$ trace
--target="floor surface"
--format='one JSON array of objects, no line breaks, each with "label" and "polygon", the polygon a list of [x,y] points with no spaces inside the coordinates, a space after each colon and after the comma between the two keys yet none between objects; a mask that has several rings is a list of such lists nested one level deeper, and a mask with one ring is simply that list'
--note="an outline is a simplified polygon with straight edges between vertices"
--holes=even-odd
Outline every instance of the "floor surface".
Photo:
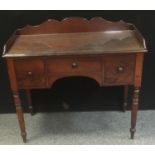
[{"label": "floor surface", "polygon": [[[78,145],[89,144],[106,144],[104,145],[115,144],[121,145],[128,144],[155,144],[155,111],[139,111],[138,115],[137,126],[137,131],[134,140],[131,141],[129,132],[130,124],[130,111],[124,112],[126,113],[120,112],[67,112],[61,113],[63,112],[55,113],[39,113],[33,116],[28,115],[30,114],[25,114],[25,118],[27,131],[27,138],[28,140],[26,144],[30,145],[31,144],[49,144],[53,145],[58,144],[65,144],[63,145],[69,144],[73,145],[80,144]],[[15,114],[0,114],[0,145],[7,144],[23,144],[20,135],[17,119]]]}]

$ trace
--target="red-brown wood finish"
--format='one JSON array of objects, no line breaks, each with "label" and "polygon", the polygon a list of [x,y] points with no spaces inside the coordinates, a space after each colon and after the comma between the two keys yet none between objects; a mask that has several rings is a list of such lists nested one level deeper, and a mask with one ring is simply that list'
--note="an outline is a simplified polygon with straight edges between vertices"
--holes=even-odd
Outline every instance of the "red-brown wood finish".
[{"label": "red-brown wood finish", "polygon": [[72,76],[82,76],[91,78],[96,80],[100,85],[100,86],[109,85],[130,85],[134,83],[134,76],[135,60],[136,54],[110,54],[112,55],[95,56],[91,56],[87,55],[83,56],[59,56],[53,57],[51,56],[47,57],[31,58],[20,59],[22,58],[17,58],[14,60],[15,70],[17,77],[17,82],[19,89],[32,88],[50,88],[52,85],[57,79]]},{"label": "red-brown wood finish", "polygon": [[7,63],[9,78],[11,82],[10,81],[11,87],[11,88],[13,96],[16,109],[16,111],[18,119],[19,124],[21,131],[21,135],[23,139],[23,142],[26,142],[26,134],[25,123],[23,113],[21,102],[19,95],[17,83],[16,74],[14,68],[14,64],[12,59],[10,57],[8,60],[7,58]]},{"label": "red-brown wood finish", "polygon": [[81,32],[92,32],[110,30],[121,30],[133,29],[133,25],[131,24],[129,24],[121,20],[122,21],[111,22],[102,18],[103,17],[95,17],[89,20],[85,19],[87,18],[79,17],[68,17],[70,18],[66,18],[60,21],[52,19],[50,19],[41,24],[36,26],[28,25],[25,27],[21,29],[19,29],[18,28],[17,33],[24,35],[22,34],[40,34],[59,33],[64,33]]},{"label": "red-brown wood finish", "polygon": [[68,57],[59,57],[51,58],[49,57],[46,62],[47,71],[48,77],[48,87],[52,87],[51,86],[57,79],[65,77],[74,76],[79,76],[88,77],[94,79],[101,85],[102,83],[102,73],[101,71],[102,65],[101,61],[102,62],[100,57],[84,56],[72,56]]},{"label": "red-brown wood finish", "polygon": [[15,72],[17,76],[17,83],[19,88],[44,88],[45,86],[45,75],[44,60],[36,58],[30,58],[32,59],[27,58],[29,59],[19,59],[14,60],[15,70]]},{"label": "red-brown wood finish", "polygon": [[133,96],[131,110],[132,110],[131,113],[131,130],[130,128],[131,135],[131,139],[135,138],[134,137],[134,135],[136,131],[136,127],[137,113],[139,101],[139,95],[141,84],[142,76],[142,72],[143,64],[144,54],[142,53],[137,53],[136,58],[135,71],[134,86]]},{"label": "red-brown wood finish", "polygon": [[107,84],[113,85],[118,84],[132,84],[134,79],[134,74],[135,60],[135,56],[134,54],[130,54],[126,55],[127,54],[124,54],[120,55],[109,55],[103,60],[105,60],[104,65],[105,63],[105,71],[104,82]]},{"label": "red-brown wood finish", "polygon": [[[130,32],[127,37],[125,32],[117,38],[112,38],[112,35],[107,34],[122,32],[125,31],[139,31],[131,24],[129,24],[122,21],[115,22],[111,22],[99,17],[96,17],[89,20],[78,17],[70,17],[72,18],[67,18],[61,21],[53,20],[49,20],[40,25],[34,26],[29,25],[16,31],[8,41],[4,49],[5,49],[4,57],[6,58],[10,82],[21,132],[22,137],[24,142],[26,142],[26,133],[24,120],[19,91],[21,89],[25,89],[27,93],[30,112],[33,114],[33,109],[30,91],[30,89],[50,88],[55,81],[61,78],[73,76],[79,76],[92,78],[98,82],[100,86],[107,86],[124,85],[124,100],[123,109],[126,109],[128,93],[128,86],[133,84],[134,90],[131,114],[131,127],[130,131],[132,140],[134,138],[134,134],[136,130],[136,124],[138,105],[138,98],[141,85],[141,81],[142,73],[144,52],[146,51],[144,40],[139,32],[137,32],[136,37],[130,38]],[[14,54],[9,55],[9,50],[12,50],[15,44],[15,54],[18,49],[18,55]],[[118,46],[125,47],[126,51],[114,51],[120,47]],[[142,51],[133,50],[129,50],[134,47],[140,47]],[[51,51],[53,46],[54,50],[58,49],[62,50],[55,53]],[[100,33],[87,33],[87,38],[83,32],[102,32]],[[106,41],[102,35],[104,31],[109,32],[105,35]],[[47,34],[54,34],[55,37],[52,36]],[[89,35],[95,38],[88,38]],[[24,37],[23,41],[20,37],[20,36]],[[44,42],[44,37],[46,38],[46,42]],[[130,39],[130,44],[128,47],[129,40]],[[106,44],[102,44],[104,40]],[[125,41],[121,42],[122,38]],[[100,48],[100,53],[97,52]],[[37,54],[39,50],[41,53]],[[24,45],[30,45],[28,47]],[[111,48],[113,48],[111,52]]]}]

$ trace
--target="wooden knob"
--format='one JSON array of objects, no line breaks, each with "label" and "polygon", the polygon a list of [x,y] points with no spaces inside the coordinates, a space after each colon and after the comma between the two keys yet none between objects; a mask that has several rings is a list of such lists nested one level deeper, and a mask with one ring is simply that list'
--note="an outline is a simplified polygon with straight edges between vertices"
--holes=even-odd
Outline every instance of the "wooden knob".
[{"label": "wooden knob", "polygon": [[124,71],[124,67],[123,66],[119,66],[117,69],[118,72],[123,72]]},{"label": "wooden knob", "polygon": [[27,74],[30,76],[32,75],[32,72],[30,71],[29,70]]},{"label": "wooden knob", "polygon": [[73,62],[72,65],[73,68],[76,68],[78,66],[77,63]]}]

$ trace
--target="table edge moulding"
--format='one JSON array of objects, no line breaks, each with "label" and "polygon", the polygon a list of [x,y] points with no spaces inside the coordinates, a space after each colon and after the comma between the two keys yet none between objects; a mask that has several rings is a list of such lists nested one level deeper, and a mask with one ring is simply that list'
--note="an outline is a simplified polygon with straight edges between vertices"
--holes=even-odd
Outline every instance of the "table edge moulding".
[{"label": "table edge moulding", "polygon": [[34,26],[28,25],[15,31],[4,46],[3,58],[6,60],[11,89],[12,91],[22,137],[24,142],[26,142],[26,132],[24,119],[19,90],[23,89],[26,90],[30,112],[33,114],[33,109],[30,90],[33,89],[37,89],[50,88],[55,81],[61,78],[72,76],[79,76],[92,78],[98,82],[100,86],[124,86],[124,97],[123,110],[126,110],[128,94],[128,86],[130,85],[134,86],[131,110],[131,126],[130,131],[132,140],[136,129],[136,124],[138,105],[138,101],[141,84],[144,54],[147,50],[143,36],[134,25],[123,21],[113,21],[113,22],[106,20],[101,17],[95,17],[89,20],[81,17],[70,17],[59,21],[54,19],[50,19],[39,25]]}]

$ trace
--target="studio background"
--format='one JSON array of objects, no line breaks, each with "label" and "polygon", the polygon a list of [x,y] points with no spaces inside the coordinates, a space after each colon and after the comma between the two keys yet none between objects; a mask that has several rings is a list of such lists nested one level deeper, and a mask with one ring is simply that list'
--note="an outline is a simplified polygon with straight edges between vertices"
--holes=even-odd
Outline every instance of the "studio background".
[{"label": "studio background", "polygon": [[[32,25],[36,25],[41,23],[48,19],[55,19],[60,20],[66,17],[77,16],[84,17],[88,19],[98,16],[102,17],[108,20],[116,21],[121,19],[127,22],[132,23],[138,28],[143,35],[146,40],[146,44],[149,52],[145,54],[142,85],[140,96],[140,104],[139,109],[144,110],[151,109],[155,109],[155,95],[153,89],[155,85],[154,78],[155,80],[155,68],[154,70],[155,62],[155,42],[155,24],[154,19],[155,15],[155,11],[112,11],[107,11],[0,11],[0,51],[2,56],[3,50],[3,46],[12,33],[18,28],[20,28],[28,24]],[[104,87],[100,88],[98,84],[93,80],[85,78],[75,77],[77,78],[70,78],[58,80],[51,89],[41,90],[32,90],[32,99],[34,107],[36,112],[44,112],[67,111],[93,111],[116,110],[121,110],[123,101],[123,87]],[[0,57],[0,113],[10,113],[15,112],[15,110],[10,88],[6,66],[4,59]],[[22,104],[25,112],[28,112],[28,107],[25,92],[21,90],[22,100]],[[130,87],[129,100],[128,105],[128,109],[130,109],[130,100],[132,87]]]}]

